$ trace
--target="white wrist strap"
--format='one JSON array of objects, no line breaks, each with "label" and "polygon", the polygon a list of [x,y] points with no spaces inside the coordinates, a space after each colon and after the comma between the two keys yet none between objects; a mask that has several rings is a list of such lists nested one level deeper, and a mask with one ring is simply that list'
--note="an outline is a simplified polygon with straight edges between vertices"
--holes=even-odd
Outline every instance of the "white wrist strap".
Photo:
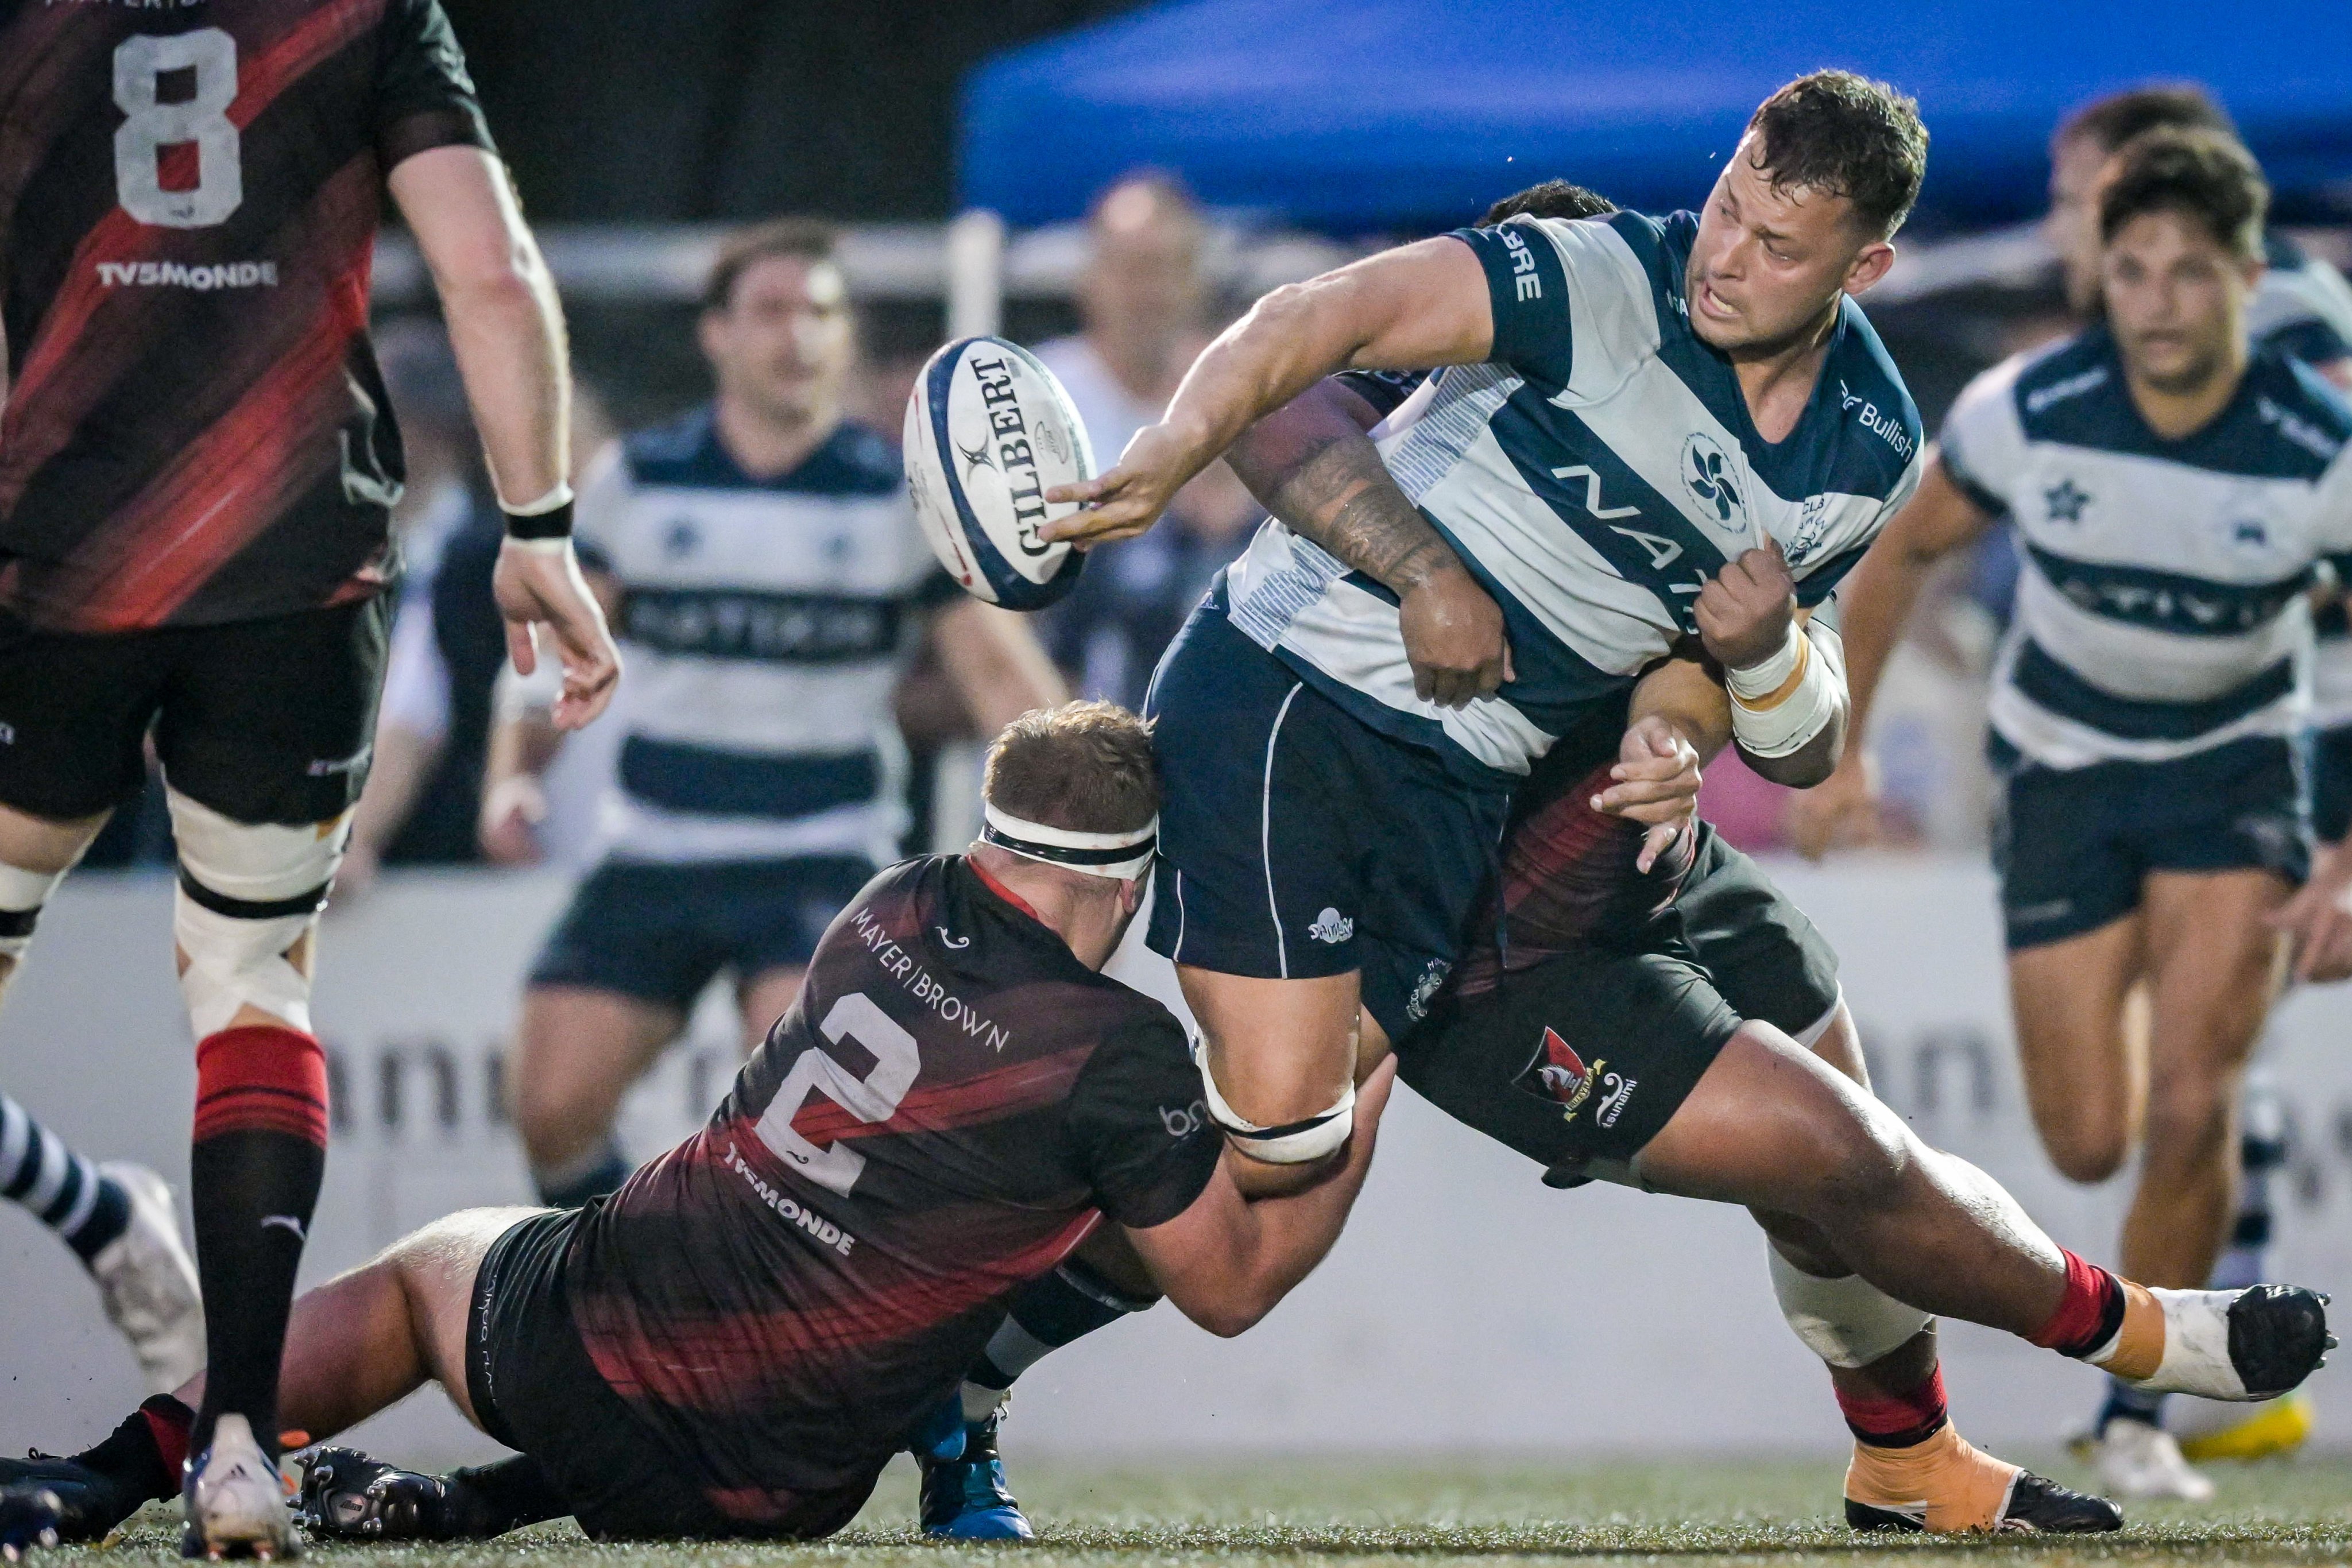
[{"label": "white wrist strap", "polygon": [[574,500],[573,491],[568,481],[560,481],[553,488],[533,501],[511,507],[499,499],[499,508],[507,515],[518,517],[534,517],[551,512]]},{"label": "white wrist strap", "polygon": [[1734,734],[1744,750],[1759,758],[1780,758],[1795,753],[1822,733],[1837,714],[1843,691],[1843,675],[1834,633],[1823,629],[1824,643],[1818,653],[1811,627],[1801,632],[1792,626],[1788,644],[1771,658],[1748,669],[1726,671]]}]

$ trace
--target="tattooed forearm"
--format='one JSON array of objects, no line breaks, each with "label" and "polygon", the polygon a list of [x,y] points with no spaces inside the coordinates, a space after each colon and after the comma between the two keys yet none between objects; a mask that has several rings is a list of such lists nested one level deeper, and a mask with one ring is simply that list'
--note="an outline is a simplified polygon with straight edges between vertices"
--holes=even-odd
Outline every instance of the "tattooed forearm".
[{"label": "tattooed forearm", "polygon": [[1373,444],[1346,409],[1318,394],[1314,390],[1255,425],[1226,455],[1236,475],[1272,515],[1350,567],[1402,595],[1443,570],[1459,568],[1458,557],[1390,478]]}]

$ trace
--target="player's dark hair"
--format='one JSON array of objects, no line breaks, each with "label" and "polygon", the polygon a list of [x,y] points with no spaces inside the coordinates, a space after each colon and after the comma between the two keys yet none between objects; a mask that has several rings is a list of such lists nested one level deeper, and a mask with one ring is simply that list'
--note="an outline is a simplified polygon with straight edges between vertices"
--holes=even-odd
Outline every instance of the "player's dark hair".
[{"label": "player's dark hair", "polygon": [[2144,133],[2118,149],[2098,199],[2101,241],[2109,242],[2135,217],[2155,211],[2175,211],[2197,220],[2221,245],[2243,259],[2263,256],[2263,233],[2270,190],[2255,160],[2231,135],[2211,130],[2159,129]]},{"label": "player's dark hair", "polygon": [[1915,100],[1887,84],[1843,70],[1820,70],[1784,85],[1758,107],[1747,129],[1759,139],[1758,162],[1776,190],[1804,187],[1847,198],[1863,227],[1885,238],[1898,230],[1918,196],[1926,169],[1928,138]]},{"label": "player's dark hair", "polygon": [[1545,219],[1578,220],[1605,215],[1619,210],[1614,203],[1589,189],[1559,178],[1523,189],[1493,204],[1477,222],[1475,226],[1488,229],[1522,214]]},{"label": "player's dark hair", "polygon": [[2053,145],[2086,137],[2103,151],[2112,153],[2137,137],[2158,129],[2213,131],[2234,138],[2238,131],[2227,114],[2199,84],[2183,82],[2147,84],[2097,99],[2071,111],[2060,123],[2053,138]]},{"label": "player's dark hair", "polygon": [[735,286],[744,272],[759,262],[775,256],[795,256],[813,263],[835,260],[837,235],[832,225],[816,219],[787,218],[764,223],[732,234],[722,242],[706,279],[702,300],[704,309],[724,311],[730,307]]},{"label": "player's dark hair", "polygon": [[1161,791],[1150,723],[1112,702],[1083,701],[1032,711],[1009,723],[991,745],[986,762],[982,793],[989,804],[1024,821],[1076,831],[1124,833],[1142,827],[1159,812]]}]

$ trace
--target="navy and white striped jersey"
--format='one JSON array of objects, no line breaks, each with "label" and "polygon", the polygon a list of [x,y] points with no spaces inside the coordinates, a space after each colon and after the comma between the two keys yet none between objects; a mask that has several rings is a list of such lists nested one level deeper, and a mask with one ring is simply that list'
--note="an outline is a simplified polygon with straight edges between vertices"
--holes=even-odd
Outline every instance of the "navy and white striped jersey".
[{"label": "navy and white striped jersey", "polygon": [[2352,552],[2352,408],[2312,370],[2273,349],[2258,350],[2232,402],[2205,428],[2179,442],[2154,434],[2132,402],[2111,335],[2097,328],[2053,347],[2018,356],[1976,378],[1955,403],[1941,434],[1941,456],[1948,476],[1983,508],[2013,520],[2021,559],[2016,610],[1996,662],[1990,718],[1999,736],[2032,760],[2061,769],[2110,760],[2165,761],[2246,736],[2289,734],[2306,707],[2309,630],[2307,594],[2316,563]]},{"label": "navy and white striped jersey", "polygon": [[[2248,329],[2255,343],[2276,346],[2292,357],[2318,367],[2352,360],[2352,287],[2336,268],[2277,235],[2266,239],[2267,269],[2248,304]],[[2340,598],[2324,605],[2315,618],[2316,643],[2310,721],[2315,727],[2331,728],[2352,725],[2352,625]]]},{"label": "navy and white striped jersey", "polygon": [[893,692],[919,634],[923,610],[956,593],[919,531],[895,448],[870,430],[846,423],[790,473],[755,481],[726,453],[707,407],[669,425],[633,434],[604,454],[581,488],[575,531],[584,564],[614,574],[623,591],[615,629],[628,664],[615,706],[624,735],[600,840],[606,853],[637,862],[740,861],[846,853],[895,860],[903,826],[903,750],[892,714]]},{"label": "navy and white striped jersey", "polygon": [[2291,358],[2316,366],[2352,357],[2352,286],[2335,267],[2308,254],[2284,237],[2273,235],[2265,239],[2266,269],[2247,304],[2247,329],[2255,345],[2276,347]]},{"label": "navy and white striped jersey", "polygon": [[1520,775],[1584,714],[1695,631],[1693,603],[1706,580],[1768,535],[1786,550],[1805,606],[1821,604],[1918,480],[1920,423],[1897,372],[1857,305],[1844,299],[1813,398],[1787,440],[1767,443],[1755,428],[1731,363],[1690,329],[1684,272],[1698,220],[1687,212],[1661,220],[1623,213],[1585,221],[1517,219],[1493,229],[1460,231],[1486,267],[1495,325],[1493,360],[1435,374],[1373,432],[1389,471],[1495,598],[1507,618],[1517,678],[1494,695],[1452,711],[1415,698],[1393,596],[1277,523],[1266,523],[1228,576],[1232,622],[1366,723],[1487,775]]}]

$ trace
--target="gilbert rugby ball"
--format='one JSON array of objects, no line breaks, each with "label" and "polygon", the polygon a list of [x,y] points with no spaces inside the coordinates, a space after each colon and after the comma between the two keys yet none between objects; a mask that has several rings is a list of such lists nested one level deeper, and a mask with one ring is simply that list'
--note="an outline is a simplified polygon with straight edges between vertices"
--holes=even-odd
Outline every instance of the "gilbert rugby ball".
[{"label": "gilbert rugby ball", "polygon": [[910,395],[904,433],[904,462],[910,495],[929,542],[940,562],[965,590],[984,601],[1020,611],[1039,610],[1063,598],[1076,584],[1086,557],[1067,544],[1041,538],[1043,525],[1079,509],[1071,504],[1047,505],[1043,494],[1053,486],[1094,476],[1093,457],[1085,428],[1066,392],[1047,368],[1025,350],[996,337],[975,337],[950,343],[936,352],[924,367]]}]

